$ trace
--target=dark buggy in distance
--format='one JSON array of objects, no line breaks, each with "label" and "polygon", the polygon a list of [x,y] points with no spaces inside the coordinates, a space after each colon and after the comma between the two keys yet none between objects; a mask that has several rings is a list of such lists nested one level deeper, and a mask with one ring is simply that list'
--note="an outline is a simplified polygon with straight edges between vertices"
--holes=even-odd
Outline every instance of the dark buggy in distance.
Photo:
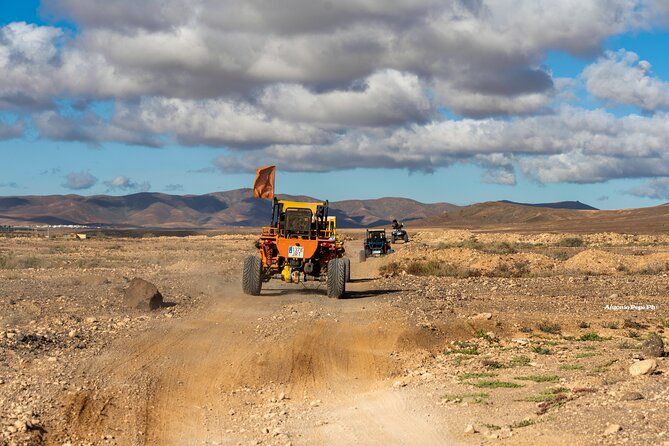
[{"label": "dark buggy in distance", "polygon": [[363,244],[363,251],[362,249],[359,254],[361,263],[365,261],[367,257],[385,255],[392,251],[390,242],[387,238],[385,229],[380,230],[366,230],[366,237]]}]

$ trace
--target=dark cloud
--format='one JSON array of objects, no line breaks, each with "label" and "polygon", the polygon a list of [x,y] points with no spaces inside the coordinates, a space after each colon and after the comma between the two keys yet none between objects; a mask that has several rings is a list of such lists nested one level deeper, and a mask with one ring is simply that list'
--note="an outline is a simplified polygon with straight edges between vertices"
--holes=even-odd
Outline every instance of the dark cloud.
[{"label": "dark cloud", "polygon": [[15,182],[8,182],[4,183],[0,183],[0,188],[8,188],[15,189],[19,188],[19,185]]},{"label": "dark cloud", "polygon": [[82,190],[89,189],[99,182],[97,178],[88,172],[74,172],[66,175],[66,181],[61,185],[67,189],[76,190]]}]

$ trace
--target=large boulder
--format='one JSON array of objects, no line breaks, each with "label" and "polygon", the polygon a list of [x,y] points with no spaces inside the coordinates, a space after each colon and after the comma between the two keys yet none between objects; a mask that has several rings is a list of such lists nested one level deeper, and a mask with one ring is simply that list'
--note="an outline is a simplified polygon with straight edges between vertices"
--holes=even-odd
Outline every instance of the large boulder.
[{"label": "large boulder", "polygon": [[125,290],[124,297],[124,302],[126,306],[142,310],[154,310],[162,307],[163,303],[163,297],[155,285],[141,278],[134,278]]},{"label": "large boulder", "polygon": [[648,359],[639,361],[632,364],[629,368],[629,373],[633,376],[638,376],[650,374],[656,370],[657,366],[657,362],[653,359]]},{"label": "large boulder", "polygon": [[662,339],[658,334],[653,333],[642,345],[642,351],[645,356],[649,358],[660,357],[664,356],[664,344]]}]

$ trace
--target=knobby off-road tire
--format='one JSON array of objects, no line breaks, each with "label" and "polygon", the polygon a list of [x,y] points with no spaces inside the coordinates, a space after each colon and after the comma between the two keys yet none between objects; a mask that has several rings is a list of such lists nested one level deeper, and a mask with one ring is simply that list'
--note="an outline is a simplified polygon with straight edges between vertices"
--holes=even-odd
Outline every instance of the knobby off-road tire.
[{"label": "knobby off-road tire", "polygon": [[367,257],[365,251],[363,250],[362,249],[359,253],[359,258],[360,262],[365,262]]},{"label": "knobby off-road tire", "polygon": [[346,257],[342,258],[345,266],[345,282],[347,282],[347,283],[351,281],[351,266],[350,259]]},{"label": "knobby off-road tire", "polygon": [[242,284],[243,292],[246,294],[256,296],[260,294],[262,285],[262,279],[261,275],[262,269],[262,264],[260,258],[256,256],[249,256],[245,258],[243,270]]},{"label": "knobby off-road tire", "polygon": [[345,290],[346,269],[343,259],[335,258],[328,263],[327,276],[327,291],[328,297],[340,299],[344,296]]},{"label": "knobby off-road tire", "polygon": [[407,233],[406,232],[403,236],[403,240],[406,244],[409,240],[409,238]]}]

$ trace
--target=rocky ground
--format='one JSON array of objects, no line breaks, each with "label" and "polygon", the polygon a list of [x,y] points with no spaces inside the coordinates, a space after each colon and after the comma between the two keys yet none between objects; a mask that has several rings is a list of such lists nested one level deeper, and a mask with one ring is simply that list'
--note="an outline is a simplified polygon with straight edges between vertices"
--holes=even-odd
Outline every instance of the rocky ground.
[{"label": "rocky ground", "polygon": [[[669,441],[667,359],[643,344],[655,335],[662,339],[669,326],[667,274],[669,267],[669,237],[662,235],[477,234],[465,231],[426,230],[412,235],[412,241],[388,256],[357,263],[361,232],[351,232],[346,243],[352,259],[354,281],[348,287],[348,299],[330,301],[316,283],[296,288],[270,282],[258,299],[240,295],[238,282],[243,258],[253,252],[251,235],[126,238],[96,238],[80,241],[58,239],[0,238],[0,445],[157,444],[658,444]],[[153,311],[128,308],[123,293],[135,276],[154,283],[163,295],[164,305]]]}]

